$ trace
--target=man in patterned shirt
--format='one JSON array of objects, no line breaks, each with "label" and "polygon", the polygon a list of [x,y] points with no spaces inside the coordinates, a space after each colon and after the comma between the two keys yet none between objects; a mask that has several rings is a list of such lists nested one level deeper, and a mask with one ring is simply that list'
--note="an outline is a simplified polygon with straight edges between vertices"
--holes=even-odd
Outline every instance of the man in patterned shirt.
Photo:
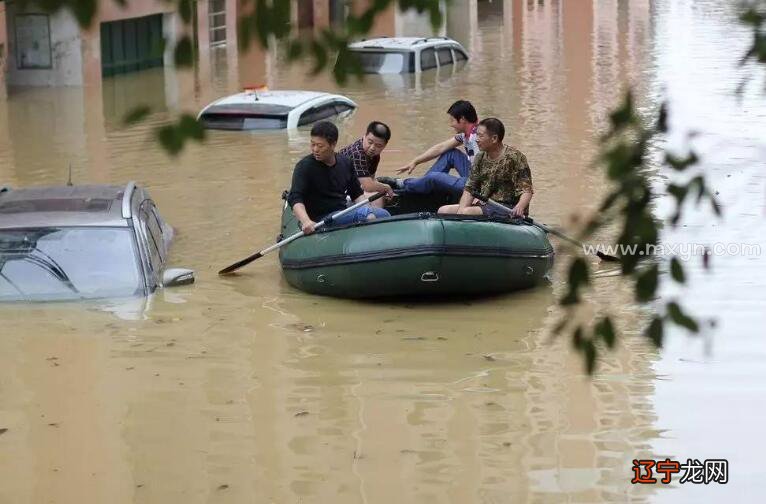
[{"label": "man in patterned shirt", "polygon": [[[386,192],[386,200],[395,194],[390,186],[376,180],[375,175],[380,159],[380,154],[386,147],[391,137],[391,129],[385,124],[378,121],[373,121],[368,126],[364,136],[353,143],[341,149],[338,154],[346,157],[351,161],[366,198],[378,192]],[[381,209],[384,205],[385,199],[378,199],[371,204]]]},{"label": "man in patterned shirt", "polygon": [[503,143],[505,129],[503,123],[495,118],[487,118],[480,122],[477,129],[477,143],[481,151],[476,157],[469,177],[458,205],[443,205],[438,212],[444,214],[484,215],[490,217],[508,217],[508,212],[490,204],[485,204],[481,200],[492,199],[512,209],[512,216],[520,218],[528,214],[528,207],[533,194],[531,173],[525,155],[518,150]]}]

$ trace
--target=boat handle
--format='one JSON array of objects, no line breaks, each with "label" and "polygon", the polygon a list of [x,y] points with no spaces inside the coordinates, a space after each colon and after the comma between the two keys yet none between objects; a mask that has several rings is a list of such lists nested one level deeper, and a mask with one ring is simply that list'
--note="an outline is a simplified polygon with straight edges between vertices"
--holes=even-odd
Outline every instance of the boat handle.
[{"label": "boat handle", "polygon": [[427,271],[421,275],[421,281],[424,282],[437,282],[439,279],[439,274],[433,271]]}]

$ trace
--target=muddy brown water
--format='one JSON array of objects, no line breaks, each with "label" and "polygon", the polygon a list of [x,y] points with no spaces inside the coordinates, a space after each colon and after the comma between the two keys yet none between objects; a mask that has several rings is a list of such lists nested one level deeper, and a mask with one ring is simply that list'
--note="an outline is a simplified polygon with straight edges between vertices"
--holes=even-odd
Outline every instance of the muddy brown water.
[{"label": "muddy brown water", "polygon": [[[178,110],[196,111],[213,99],[261,81],[273,88],[340,89],[326,76],[308,77],[300,67],[286,68],[276,54],[227,48],[201,54],[196,71],[153,70],[68,89],[11,89],[0,103],[0,182],[13,186],[65,183],[70,162],[75,182],[143,183],[178,232],[171,262],[197,270],[196,285],[163,291],[149,298],[96,304],[0,305],[0,430],[0,485],[0,503],[85,502],[426,503],[704,501],[732,495],[747,503],[766,488],[758,477],[764,390],[763,289],[766,278],[762,255],[720,254],[709,272],[693,256],[686,263],[693,290],[664,289],[664,298],[682,297],[695,314],[717,314],[718,326],[693,339],[672,330],[665,353],[658,354],[637,335],[644,313],[632,303],[631,292],[603,264],[583,316],[610,310],[627,334],[618,351],[604,356],[597,376],[589,380],[566,339],[551,340],[548,332],[557,320],[556,297],[563,291],[562,267],[573,252],[558,243],[557,269],[550,286],[500,297],[432,302],[361,302],[314,297],[292,289],[283,281],[275,254],[255,262],[234,278],[218,279],[215,271],[271,242],[278,232],[281,191],[288,186],[293,164],[308,151],[308,132],[211,133],[205,145],[193,145],[171,160],[151,139],[150,130]],[[361,105],[341,126],[341,143],[353,141],[372,118],[389,122],[394,134],[379,171],[389,175],[421,150],[449,136],[444,109],[457,98],[471,98],[482,115],[504,119],[509,137],[530,159],[536,189],[532,214],[540,221],[566,227],[593,210],[607,186],[591,164],[606,114],[626,84],[633,83],[641,107],[649,112],[665,93],[674,103],[674,133],[667,143],[683,148],[689,130],[704,132],[694,139],[727,212],[722,222],[703,212],[663,234],[664,243],[763,243],[764,174],[751,167],[765,159],[766,99],[753,92],[739,104],[730,94],[741,77],[734,65],[749,36],[736,27],[731,8],[712,1],[613,1],[479,3],[477,26],[468,19],[455,32],[473,56],[467,67],[416,76],[372,77],[339,90]],[[729,458],[730,485],[631,486],[633,458]],[[130,107],[147,100],[156,108],[146,123],[125,129],[119,120]],[[660,199],[657,212],[669,215],[673,204]],[[669,175],[659,170],[658,185]]]}]

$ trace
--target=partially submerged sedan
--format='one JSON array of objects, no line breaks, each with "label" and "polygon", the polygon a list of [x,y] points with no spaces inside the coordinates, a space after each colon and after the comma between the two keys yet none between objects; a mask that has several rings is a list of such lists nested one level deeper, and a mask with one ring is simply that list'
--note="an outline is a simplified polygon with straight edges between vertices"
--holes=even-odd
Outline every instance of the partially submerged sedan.
[{"label": "partially submerged sedan", "polygon": [[147,192],[132,182],[125,186],[95,185],[45,187],[21,189],[0,189],[0,301],[42,301],[109,298],[150,294],[158,288],[194,283],[194,274],[191,270],[167,267],[168,253],[173,237],[173,228],[163,220]]},{"label": "partially submerged sedan", "polygon": [[260,91],[253,89],[217,100],[204,108],[199,114],[197,119],[206,129],[235,130],[290,129],[338,116],[347,116],[357,108],[356,103],[344,96],[328,93],[308,91]]},{"label": "partially submerged sedan", "polygon": [[379,37],[360,41],[349,44],[348,49],[359,60],[363,73],[382,74],[415,73],[460,63],[468,60],[468,55],[464,47],[458,42],[447,37]]}]

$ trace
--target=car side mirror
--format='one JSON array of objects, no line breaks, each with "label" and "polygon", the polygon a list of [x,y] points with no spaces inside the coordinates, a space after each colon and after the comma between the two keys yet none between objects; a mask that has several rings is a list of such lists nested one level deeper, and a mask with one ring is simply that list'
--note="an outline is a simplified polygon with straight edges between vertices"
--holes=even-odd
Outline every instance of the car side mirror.
[{"label": "car side mirror", "polygon": [[172,287],[191,284],[195,281],[194,273],[192,270],[183,268],[168,268],[163,271],[162,278],[162,283],[163,287]]}]

